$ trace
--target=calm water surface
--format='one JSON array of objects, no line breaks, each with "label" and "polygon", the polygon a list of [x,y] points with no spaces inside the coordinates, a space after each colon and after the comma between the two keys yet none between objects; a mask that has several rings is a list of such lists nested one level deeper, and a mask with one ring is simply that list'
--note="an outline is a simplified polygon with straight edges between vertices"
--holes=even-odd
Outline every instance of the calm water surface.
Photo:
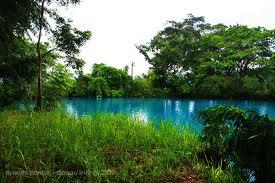
[{"label": "calm water surface", "polygon": [[220,100],[198,99],[137,99],[133,98],[127,99],[124,98],[106,99],[78,98],[74,99],[67,99],[63,100],[63,101],[68,112],[74,114],[78,116],[87,115],[91,115],[95,113],[102,112],[121,113],[125,113],[131,116],[140,118],[145,121],[152,120],[169,120],[176,124],[182,124],[189,123],[194,125],[198,124],[196,117],[196,112],[216,105],[225,104],[229,104],[237,106],[243,109],[247,109],[251,108],[255,109],[262,114],[267,114],[271,118],[275,118],[275,101],[260,101],[238,100]]}]

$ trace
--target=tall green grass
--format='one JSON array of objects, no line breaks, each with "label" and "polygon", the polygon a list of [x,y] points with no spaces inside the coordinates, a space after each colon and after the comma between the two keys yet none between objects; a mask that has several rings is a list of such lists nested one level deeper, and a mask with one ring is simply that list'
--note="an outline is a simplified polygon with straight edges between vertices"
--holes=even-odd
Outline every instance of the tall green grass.
[{"label": "tall green grass", "polygon": [[103,114],[97,114],[90,117],[77,118],[73,116],[68,115],[63,112],[45,112],[41,113],[24,111],[7,111],[0,113],[0,180],[3,182],[156,182],[160,181],[164,176],[166,180],[173,181],[185,171],[189,171],[196,172],[203,179],[209,182],[234,182],[236,180],[230,171],[226,171],[212,167],[199,161],[197,158],[196,153],[202,150],[203,146],[200,141],[197,133],[186,127],[176,126],[168,122],[159,122],[157,126],[154,122],[145,123],[136,119],[132,119],[125,115]]}]

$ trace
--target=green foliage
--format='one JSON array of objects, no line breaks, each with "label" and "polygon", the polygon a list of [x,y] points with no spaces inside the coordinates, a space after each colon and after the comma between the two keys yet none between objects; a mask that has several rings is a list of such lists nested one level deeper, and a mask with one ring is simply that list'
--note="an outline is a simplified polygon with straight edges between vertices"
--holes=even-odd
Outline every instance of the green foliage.
[{"label": "green foliage", "polygon": [[83,67],[85,62],[81,59],[77,57],[80,52],[80,47],[84,45],[85,42],[89,40],[91,36],[91,32],[89,31],[81,31],[71,26],[72,21],[70,20],[66,20],[63,18],[59,16],[58,16],[54,19],[56,20],[57,28],[53,32],[54,41],[55,45],[55,49],[58,51],[64,52],[66,56],[66,66],[70,66],[74,69],[79,70]]},{"label": "green foliage", "polygon": [[231,96],[233,92],[233,84],[234,82],[232,78],[231,77],[227,77],[215,75],[211,75],[213,76],[208,76],[204,77],[197,87],[198,89],[198,96],[207,97],[214,97],[227,96]]},{"label": "green foliage", "polygon": [[79,75],[81,76],[77,77],[73,88],[70,94],[70,95],[74,97],[80,96],[84,97],[82,96],[87,96],[91,95],[91,92],[88,87],[90,79],[91,76],[89,75]]},{"label": "green foliage", "polygon": [[[257,96],[261,97],[269,94],[265,87],[268,85],[267,79],[270,75],[274,75],[272,68],[274,69],[274,62],[272,59],[272,47],[274,47],[274,30],[267,30],[263,28],[249,28],[246,26],[236,25],[236,26],[217,28],[219,29],[214,28],[215,31],[202,37],[201,44],[202,51],[201,58],[202,64],[199,65],[201,77],[215,74],[217,75],[231,77],[235,82],[230,86],[234,86],[234,96]],[[261,83],[262,88],[259,88],[259,83]]]},{"label": "green foliage", "polygon": [[[36,45],[23,37],[19,38],[14,39],[7,44],[0,45],[0,78],[2,87],[2,91],[0,94],[0,106],[8,106],[13,102],[30,98],[36,95],[34,87],[35,79],[37,75],[37,71],[36,62],[37,64],[36,56],[37,58],[36,49]],[[44,59],[45,61],[43,65],[44,70],[48,66],[52,64],[57,57],[57,55],[52,53],[47,55]],[[42,50],[47,49],[47,44],[42,45]]]},{"label": "green foliage", "polygon": [[125,93],[129,93],[131,81],[131,77],[128,75],[127,70],[116,69],[116,68],[108,66],[104,64],[95,64],[93,65],[92,74],[90,74],[94,77],[101,77],[105,78],[108,83],[108,87],[109,86],[111,90],[117,90],[121,89],[124,90]]},{"label": "green foliage", "polygon": [[[156,74],[151,70],[150,69],[148,75],[143,75],[142,77],[138,76],[134,78],[131,87],[131,91],[130,96],[135,97],[165,97],[174,96],[178,94],[172,92],[176,90],[171,90],[170,88],[166,87],[160,87],[158,84],[158,79]],[[176,89],[179,90],[181,89],[179,85]]]},{"label": "green foliage", "polygon": [[248,110],[245,112],[235,107],[229,106],[216,106],[216,107],[205,109],[207,110],[199,112],[199,118],[203,125],[202,136],[202,141],[207,144],[208,151],[215,159],[217,161],[225,160],[227,164],[235,163],[237,167],[245,171],[249,170],[254,172],[256,177],[256,181],[269,183],[275,177],[274,166],[275,160],[273,155],[275,151],[274,143],[275,135],[275,123],[270,120],[266,115],[260,115],[254,110]]},{"label": "green foliage", "polygon": [[72,90],[72,95],[75,96],[80,96],[80,97],[84,96],[99,97],[99,98],[104,97],[121,97],[130,96],[131,85],[132,83],[132,78],[127,74],[128,70],[127,68],[121,69],[117,69],[113,67],[108,66],[104,64],[94,64],[93,66],[92,73],[91,73],[84,75],[79,76],[76,80],[75,86],[73,92]]},{"label": "green foliage", "polygon": [[34,78],[36,73],[35,62],[35,56],[36,58],[35,49],[35,45],[31,43],[24,39],[18,39],[20,38],[12,40],[9,44],[0,44],[0,77],[2,88],[6,88],[0,94],[0,107],[3,106],[9,105],[12,101],[21,99],[24,97],[23,93],[27,91],[28,86],[26,84],[31,82]]},{"label": "green foliage", "polygon": [[[236,175],[229,171],[222,170],[202,164],[194,155],[203,147],[197,134],[188,127],[175,126],[171,123],[167,122],[160,122],[158,127],[153,123],[146,124],[138,119],[132,119],[124,115],[104,114],[97,114],[90,117],[77,118],[63,113],[54,111],[38,113],[31,111],[9,111],[0,113],[0,148],[1,152],[0,157],[0,181],[4,182],[8,182],[16,180],[16,182],[80,182],[84,180],[88,182],[126,182],[130,180],[134,182],[160,182],[164,177],[166,181],[173,182],[183,177],[185,171],[191,172],[191,176],[199,174],[198,179],[208,176],[209,182],[226,182],[239,182]],[[26,172],[35,171],[43,171],[49,173],[42,175],[26,175],[10,176],[6,174],[6,171],[18,171],[21,170]],[[76,175],[59,174],[58,171],[76,171]],[[85,171],[89,173],[80,175],[78,171]]]},{"label": "green foliage", "polygon": [[[77,4],[81,1],[77,0],[62,1],[56,0],[9,0],[9,1],[0,1],[0,71],[1,89],[5,88],[4,92],[0,94],[0,106],[6,106],[17,100],[21,100],[37,94],[41,95],[42,91],[36,92],[30,92],[31,90],[35,90],[34,83],[39,84],[41,80],[35,81],[35,76],[46,76],[46,70],[49,65],[49,62],[55,63],[57,60],[56,53],[51,53],[56,51],[65,53],[65,61],[66,65],[78,70],[84,65],[84,61],[79,58],[80,47],[91,37],[91,31],[81,31],[71,26],[71,21],[59,16],[56,9],[61,6],[67,6],[70,4]],[[32,43],[32,38],[37,36],[38,31],[40,33],[43,29],[51,42],[49,43],[41,43],[40,41],[36,44]],[[39,34],[39,40],[41,35]],[[37,63],[42,63],[37,65]]]},{"label": "green foliage", "polygon": [[65,66],[61,64],[57,64],[48,69],[52,70],[48,72],[45,78],[44,85],[44,87],[45,95],[44,95],[46,103],[46,109],[49,109],[55,106],[55,102],[59,99],[63,98],[68,96],[72,88],[74,83],[73,74],[67,70]]},{"label": "green foliage", "polygon": [[[31,0],[10,0],[8,1],[1,1],[0,4],[0,47],[5,46],[13,42],[14,39],[22,37],[24,32],[31,27],[36,28],[33,23],[38,22],[39,12],[39,8],[36,3],[39,1]],[[13,50],[5,50],[10,52]]]},{"label": "green foliage", "polygon": [[148,79],[147,79],[143,77],[138,76],[134,78],[132,83],[131,90],[131,96],[134,97],[147,97],[151,96],[151,92],[150,94],[152,88],[151,87],[149,82],[148,84]]},{"label": "green foliage", "polygon": [[274,92],[271,86],[271,81],[275,74],[275,61],[274,57],[275,39],[275,31],[259,27],[250,28],[242,25],[226,26],[222,24],[215,25],[211,25],[205,22],[203,17],[195,17],[189,14],[189,17],[182,22],[171,22],[152,39],[149,44],[137,46],[138,50],[142,53],[151,66],[152,73],[154,73],[153,84],[153,88],[168,88],[168,96],[175,96],[180,97],[184,96],[205,97],[222,97],[226,98],[237,97],[254,97],[263,98],[274,97]]},{"label": "green foliage", "polygon": [[112,90],[111,92],[111,96],[116,98],[120,98],[124,96],[125,96],[124,91],[121,89],[117,90]]},{"label": "green foliage", "polygon": [[242,78],[241,82],[242,86],[242,92],[247,94],[248,95],[252,96],[258,94],[259,90],[261,90],[261,85],[258,78],[245,76],[246,77]]},{"label": "green foliage", "polygon": [[107,81],[106,82],[105,78],[101,77],[92,77],[90,81],[89,82],[88,88],[89,92],[89,95],[92,96],[96,96],[98,98],[105,97],[109,97],[110,95],[110,91]]},{"label": "green foliage", "polygon": [[180,86],[181,90],[180,93],[182,93],[184,97],[185,96],[187,95],[188,96],[191,92],[191,86],[189,84],[185,83],[184,83]]},{"label": "green foliage", "polygon": [[[171,21],[167,27],[163,30],[158,33],[152,40],[148,46],[144,45],[141,45],[137,47],[140,52],[144,55],[147,61],[151,64],[155,74],[159,77],[156,78],[159,87],[168,87],[172,89],[174,85],[172,78],[183,74],[184,72],[189,70],[197,61],[196,55],[198,54],[197,43],[201,36],[201,31],[203,31],[208,25],[204,23],[204,17],[194,17],[193,15],[189,15],[189,17],[182,22]],[[154,55],[151,57],[148,55]]]}]

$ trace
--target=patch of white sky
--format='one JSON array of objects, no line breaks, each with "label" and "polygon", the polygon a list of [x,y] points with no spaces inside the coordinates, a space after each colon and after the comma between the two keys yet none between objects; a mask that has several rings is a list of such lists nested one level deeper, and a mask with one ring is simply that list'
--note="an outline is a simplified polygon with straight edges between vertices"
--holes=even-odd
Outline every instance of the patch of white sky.
[{"label": "patch of white sky", "polygon": [[261,26],[271,29],[275,28],[275,15],[274,11],[275,5],[275,0],[114,0],[82,0],[80,4],[75,6],[71,6],[59,10],[61,14],[73,20],[73,25],[82,30],[88,30],[92,31],[92,37],[81,49],[80,56],[85,60],[86,64],[84,67],[84,73],[90,72],[94,63],[103,63],[118,68],[122,68],[126,65],[130,66],[131,62],[135,62],[134,75],[140,75],[148,71],[149,65],[145,60],[142,54],[141,55],[134,45],[144,44],[148,43],[153,37],[159,31],[165,27],[167,21],[172,20],[181,21],[190,13],[196,16],[204,16],[207,22],[213,24],[222,23],[227,25],[242,24],[250,26]]}]

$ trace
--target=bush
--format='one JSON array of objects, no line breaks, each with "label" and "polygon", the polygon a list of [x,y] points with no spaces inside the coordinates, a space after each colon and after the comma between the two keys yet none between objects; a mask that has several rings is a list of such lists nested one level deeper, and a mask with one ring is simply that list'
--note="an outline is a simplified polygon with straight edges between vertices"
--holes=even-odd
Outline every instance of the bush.
[{"label": "bush", "polygon": [[233,106],[215,106],[199,113],[199,118],[203,126],[202,133],[202,141],[206,144],[208,155],[211,156],[212,160],[217,162],[222,161],[228,164],[234,163],[238,169],[240,169],[245,172],[254,172],[257,182],[271,183],[272,177],[275,178],[273,171],[275,167],[275,159],[274,155],[275,149],[274,135],[275,129],[275,123],[270,120],[266,115],[260,115],[254,110],[243,111]]}]

